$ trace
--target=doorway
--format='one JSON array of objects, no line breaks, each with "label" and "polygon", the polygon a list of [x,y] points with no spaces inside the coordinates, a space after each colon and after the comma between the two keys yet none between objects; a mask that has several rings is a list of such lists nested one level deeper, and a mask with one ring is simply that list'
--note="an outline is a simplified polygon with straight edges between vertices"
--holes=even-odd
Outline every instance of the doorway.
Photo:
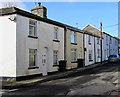
[{"label": "doorway", "polygon": [[42,70],[43,68],[42,72],[43,70],[42,75],[45,76],[47,75],[47,65],[48,61],[47,58],[48,54],[47,56],[48,50],[47,48],[43,48],[45,49],[42,55],[42,68],[43,66]]}]

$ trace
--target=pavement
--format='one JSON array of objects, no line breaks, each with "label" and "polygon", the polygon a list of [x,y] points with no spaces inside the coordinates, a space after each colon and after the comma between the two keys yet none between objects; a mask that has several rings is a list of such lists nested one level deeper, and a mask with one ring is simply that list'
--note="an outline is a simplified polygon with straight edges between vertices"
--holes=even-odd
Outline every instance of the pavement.
[{"label": "pavement", "polygon": [[78,68],[72,70],[61,72],[54,73],[46,76],[34,77],[36,78],[25,80],[19,81],[13,82],[15,83],[12,83],[2,86],[2,89],[11,89],[20,87],[24,87],[31,86],[36,84],[45,82],[58,79],[66,77],[72,74],[78,73],[88,69],[95,68],[95,67],[103,65],[107,63],[108,62],[103,62],[102,64],[100,63],[95,64],[87,66],[88,67]]}]

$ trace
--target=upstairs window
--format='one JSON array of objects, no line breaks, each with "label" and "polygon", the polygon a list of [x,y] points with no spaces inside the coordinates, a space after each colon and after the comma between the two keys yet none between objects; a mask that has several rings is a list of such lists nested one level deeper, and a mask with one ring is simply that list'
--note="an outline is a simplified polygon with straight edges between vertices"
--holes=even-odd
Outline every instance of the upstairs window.
[{"label": "upstairs window", "polygon": [[54,40],[58,40],[58,27],[54,27]]},{"label": "upstairs window", "polygon": [[76,43],[76,33],[73,31],[71,31],[71,43]]},{"label": "upstairs window", "polygon": [[92,45],[91,44],[91,36],[89,34],[88,39],[88,44]]},{"label": "upstairs window", "polygon": [[106,45],[108,45],[108,36],[106,36]]},{"label": "upstairs window", "polygon": [[29,20],[29,36],[36,36],[36,22],[37,21]]},{"label": "upstairs window", "polygon": [[112,38],[110,36],[110,44],[112,44]]},{"label": "upstairs window", "polygon": [[100,41],[98,37],[97,40],[97,44],[100,44]]}]

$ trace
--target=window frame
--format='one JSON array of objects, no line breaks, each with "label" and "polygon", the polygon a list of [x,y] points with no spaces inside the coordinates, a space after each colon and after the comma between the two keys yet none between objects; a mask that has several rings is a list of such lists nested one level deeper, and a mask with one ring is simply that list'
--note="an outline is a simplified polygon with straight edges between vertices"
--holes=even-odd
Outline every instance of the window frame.
[{"label": "window frame", "polygon": [[93,52],[92,50],[89,50],[88,59],[89,57],[89,62],[92,61],[93,61],[93,60],[92,56]]},{"label": "window frame", "polygon": [[100,44],[100,41],[98,37],[97,38],[97,44]]},{"label": "window frame", "polygon": [[101,53],[100,49],[97,49],[97,57],[100,58],[101,58],[101,56],[100,53],[101,55],[100,51]]},{"label": "window frame", "polygon": [[76,62],[77,60],[77,49],[71,49],[71,62]]},{"label": "window frame", "polygon": [[59,34],[58,31],[59,33],[59,28],[58,27],[54,27],[54,40],[59,40]]},{"label": "window frame", "polygon": [[[28,37],[35,38],[37,38],[37,21],[33,20],[30,19],[29,22],[29,33]],[[30,28],[31,26],[34,31],[32,33],[32,30],[30,34],[30,32]],[[31,23],[30,24],[30,22],[31,22]],[[33,24],[32,25],[32,23],[33,23]]]},{"label": "window frame", "polygon": [[[29,50],[29,69],[33,69],[33,68],[37,67],[37,49],[32,49],[30,48]],[[31,61],[30,59],[33,58],[34,57],[33,61],[32,59],[33,62],[32,63],[35,63],[33,64],[32,64],[32,66],[30,61]],[[31,55],[31,58],[30,57]]]},{"label": "window frame", "polygon": [[88,39],[88,44],[91,45],[91,36],[89,34]]},{"label": "window frame", "polygon": [[70,31],[70,42],[74,44],[75,43],[76,45],[77,41],[77,35],[75,34],[78,34],[74,31]]},{"label": "window frame", "polygon": [[[55,66],[58,65],[58,50],[53,50],[53,64]],[[56,60],[54,61],[54,60]],[[56,61],[56,62],[55,62]]]}]

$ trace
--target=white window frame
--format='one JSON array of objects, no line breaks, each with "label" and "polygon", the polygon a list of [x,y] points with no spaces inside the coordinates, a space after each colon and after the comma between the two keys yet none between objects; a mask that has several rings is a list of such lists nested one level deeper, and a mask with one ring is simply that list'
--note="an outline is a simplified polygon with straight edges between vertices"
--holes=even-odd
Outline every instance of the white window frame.
[{"label": "white window frame", "polygon": [[88,44],[91,45],[91,36],[89,34],[88,39]]},{"label": "white window frame", "polygon": [[97,44],[100,44],[100,41],[98,37],[97,38]]},{"label": "white window frame", "polygon": [[101,53],[100,49],[97,49],[97,56],[99,59],[101,55],[99,54],[101,54],[100,51]]},{"label": "white window frame", "polygon": [[54,27],[54,40],[58,40],[58,35],[59,37],[58,31],[59,31],[58,27]]},{"label": "white window frame", "polygon": [[110,36],[110,44],[112,44],[112,38]]},{"label": "white window frame", "polygon": [[71,49],[71,62],[76,62],[77,60],[77,49]]},{"label": "white window frame", "polygon": [[72,31],[70,33],[70,39],[71,43],[77,43],[77,38],[76,40],[77,36],[76,38],[76,32]]},{"label": "white window frame", "polygon": [[[29,36],[37,37],[37,21],[31,20],[29,20]],[[32,28],[33,31],[32,32],[30,28]]]},{"label": "white window frame", "polygon": [[108,45],[108,36],[106,36],[106,45]]},{"label": "white window frame", "polygon": [[88,59],[89,57],[89,62],[92,61],[93,61],[92,54],[92,50],[89,50]]},{"label": "white window frame", "polygon": [[58,65],[58,50],[53,50],[53,65]]},{"label": "white window frame", "polygon": [[[37,52],[37,49],[29,49],[29,67],[36,67],[37,63],[36,65]],[[32,56],[33,60],[30,60]],[[31,61],[33,62],[30,62]],[[31,64],[32,63],[34,64]]]}]

